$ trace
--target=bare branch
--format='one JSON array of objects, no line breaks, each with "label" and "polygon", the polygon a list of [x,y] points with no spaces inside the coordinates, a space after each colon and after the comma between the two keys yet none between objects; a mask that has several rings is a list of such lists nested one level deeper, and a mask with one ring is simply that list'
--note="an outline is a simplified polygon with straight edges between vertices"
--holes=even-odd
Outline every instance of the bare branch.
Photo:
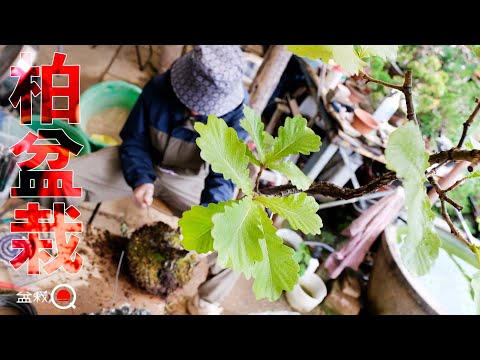
[{"label": "bare branch", "polygon": [[471,246],[470,242],[466,239],[465,238],[454,225],[446,209],[445,202],[447,197],[444,192],[440,187],[438,183],[433,177],[429,177],[428,179],[436,191],[438,193],[441,204],[441,210],[443,218],[444,218],[448,225],[452,234],[467,245],[467,246],[471,247]]},{"label": "bare branch", "polygon": [[366,80],[366,83],[371,82],[375,83],[403,92],[405,98],[407,110],[407,118],[412,121],[414,121],[418,126],[418,123],[415,112],[414,107],[412,95],[413,81],[412,74],[412,70],[407,70],[404,75],[404,81],[403,85],[399,85],[393,84],[376,79],[369,76],[362,72],[360,73],[362,77]]},{"label": "bare branch", "polygon": [[417,120],[413,102],[412,94],[413,82],[412,75],[412,71],[408,69],[405,73],[405,78],[402,90],[405,96],[406,105],[407,109],[407,118],[410,120],[414,121],[416,125],[420,125],[419,124]]},{"label": "bare branch", "polygon": [[428,180],[432,185],[439,196],[440,199],[449,203],[459,211],[463,211],[463,207],[450,198],[448,195],[446,195],[445,191],[441,189],[438,183],[433,177],[429,177]]},{"label": "bare branch", "polygon": [[471,245],[469,241],[464,237],[454,225],[447,211],[445,206],[445,202],[441,199],[440,198],[441,204],[441,209],[442,215],[447,223],[451,231],[451,233],[461,241],[464,242],[467,246],[471,247]]},{"label": "bare branch", "polygon": [[467,120],[463,125],[463,130],[462,135],[456,147],[458,150],[462,147],[467,135],[469,127],[473,122],[475,117],[479,111],[480,109],[480,100],[476,97],[475,101],[477,104],[472,113]]},{"label": "bare branch", "polygon": [[[389,184],[397,179],[394,172],[390,171],[383,174],[371,182],[356,189],[337,187],[339,186],[323,181],[314,183],[306,192],[311,195],[321,195],[338,199],[349,199],[362,196],[368,193],[375,191],[381,187]],[[452,149],[431,155],[429,160],[430,164],[447,163],[451,161],[461,161],[463,160],[471,162],[480,161],[480,150],[458,150]],[[275,187],[258,189],[261,194],[268,196],[284,196],[302,192],[293,185],[283,185]]]},{"label": "bare branch", "polygon": [[255,191],[258,192],[259,192],[259,187],[260,179],[262,174],[265,169],[265,166],[262,165],[260,168],[255,181]]},{"label": "bare branch", "polygon": [[[315,183],[305,192],[310,195],[321,195],[338,199],[349,199],[362,196],[375,191],[381,187],[387,185],[396,179],[396,175],[394,171],[389,171],[368,184],[355,189],[349,188],[344,188],[328,182],[320,181]],[[261,194],[269,196],[285,196],[301,192],[301,191],[292,185],[282,185],[277,187],[261,189]]]},{"label": "bare branch", "polygon": [[453,190],[467,179],[469,177],[465,177],[457,181],[452,185],[443,191],[446,193]]},{"label": "bare branch", "polygon": [[381,80],[375,79],[362,72],[360,72],[360,74],[362,77],[362,78],[366,80],[366,83],[370,82],[379,84],[383,86],[395,89],[401,91],[403,91],[403,86],[401,85],[392,84]]},{"label": "bare branch", "polygon": [[445,160],[450,161],[466,161],[475,163],[480,161],[480,150],[461,150],[451,149],[455,151],[448,150],[440,152],[435,154],[432,154],[429,159],[430,164],[435,164],[440,163]]}]

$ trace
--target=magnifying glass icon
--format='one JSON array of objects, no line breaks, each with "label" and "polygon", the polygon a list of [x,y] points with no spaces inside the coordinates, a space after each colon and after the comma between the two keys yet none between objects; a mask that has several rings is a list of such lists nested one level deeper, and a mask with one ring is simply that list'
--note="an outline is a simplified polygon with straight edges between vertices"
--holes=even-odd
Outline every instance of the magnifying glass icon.
[{"label": "magnifying glass icon", "polygon": [[[60,309],[64,310],[69,308],[76,309],[75,303],[76,299],[76,293],[72,286],[65,284],[60,284],[55,286],[51,293],[51,300],[54,306]],[[68,302],[68,305],[60,305],[56,302]],[[58,289],[58,292],[55,296],[55,294]],[[67,288],[70,292],[66,290]]]}]

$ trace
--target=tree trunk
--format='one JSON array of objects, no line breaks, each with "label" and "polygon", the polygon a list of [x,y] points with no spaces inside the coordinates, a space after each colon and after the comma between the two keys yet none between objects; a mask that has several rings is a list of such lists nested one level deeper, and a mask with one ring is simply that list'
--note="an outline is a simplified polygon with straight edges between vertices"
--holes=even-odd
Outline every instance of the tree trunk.
[{"label": "tree trunk", "polygon": [[258,113],[262,113],[277,86],[284,71],[292,55],[292,53],[288,51],[285,45],[271,45],[265,55],[264,60],[257,73],[255,78],[250,87],[250,106]]}]

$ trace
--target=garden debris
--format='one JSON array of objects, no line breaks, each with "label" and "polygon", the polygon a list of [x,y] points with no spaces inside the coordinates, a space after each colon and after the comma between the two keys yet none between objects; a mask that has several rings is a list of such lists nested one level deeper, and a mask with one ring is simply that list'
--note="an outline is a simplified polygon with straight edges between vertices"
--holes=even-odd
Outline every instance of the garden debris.
[{"label": "garden debris", "polygon": [[351,270],[349,271],[345,271],[343,275],[340,280],[341,282],[341,289],[343,293],[354,298],[359,298],[361,295],[361,285],[360,281],[357,276],[354,275],[352,270],[349,268],[346,270]]},{"label": "garden debris", "polygon": [[98,312],[94,313],[89,313],[85,315],[151,315],[150,311],[146,309],[140,308],[135,308],[131,309],[131,305],[127,303],[125,303],[125,304],[118,308],[106,308],[102,309]]},{"label": "garden debris", "polygon": [[[360,294],[357,296],[353,296],[351,289],[343,284],[341,279],[336,279],[333,283],[332,287],[329,292],[322,305],[322,307],[326,307],[332,310],[334,313],[342,315],[358,315],[360,311],[362,306],[360,300]],[[349,294],[346,293],[342,290],[346,290]],[[352,280],[347,280],[347,283],[351,281]],[[344,286],[342,289],[342,285]]]},{"label": "garden debris", "polygon": [[191,315],[221,315],[223,312],[223,308],[217,303],[211,303],[202,299],[197,295],[188,301],[187,305],[188,313]]},{"label": "garden debris", "polygon": [[326,260],[325,267],[333,279],[337,278],[346,267],[350,267],[357,270],[371,246],[377,238],[390,223],[396,219],[404,204],[404,193],[403,188],[399,187],[396,191],[380,200],[361,215],[348,227],[342,232],[342,235],[349,236],[351,240],[341,249],[331,254]]}]

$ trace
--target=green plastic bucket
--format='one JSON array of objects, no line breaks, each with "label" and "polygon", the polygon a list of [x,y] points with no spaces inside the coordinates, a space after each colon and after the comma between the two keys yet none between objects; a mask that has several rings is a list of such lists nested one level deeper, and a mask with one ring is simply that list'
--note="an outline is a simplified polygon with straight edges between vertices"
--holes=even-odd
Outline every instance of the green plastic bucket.
[{"label": "green plastic bucket", "polygon": [[[95,115],[105,110],[116,107],[120,107],[131,110],[135,104],[142,90],[138,86],[122,81],[106,81],[94,85],[82,93],[80,99],[80,122],[79,126],[87,135],[92,146],[93,151],[110,146],[109,144],[92,139],[87,133],[86,129],[89,122]],[[77,119],[78,117],[78,107],[77,109]]]},{"label": "green plastic bucket", "polygon": [[91,153],[91,148],[89,140],[85,133],[80,129],[61,120],[54,119],[52,124],[41,124],[39,115],[32,115],[32,123],[29,127],[36,131],[40,128],[49,129],[56,129],[60,128],[64,130],[67,135],[73,140],[82,145],[84,145],[79,155],[85,155]]}]

